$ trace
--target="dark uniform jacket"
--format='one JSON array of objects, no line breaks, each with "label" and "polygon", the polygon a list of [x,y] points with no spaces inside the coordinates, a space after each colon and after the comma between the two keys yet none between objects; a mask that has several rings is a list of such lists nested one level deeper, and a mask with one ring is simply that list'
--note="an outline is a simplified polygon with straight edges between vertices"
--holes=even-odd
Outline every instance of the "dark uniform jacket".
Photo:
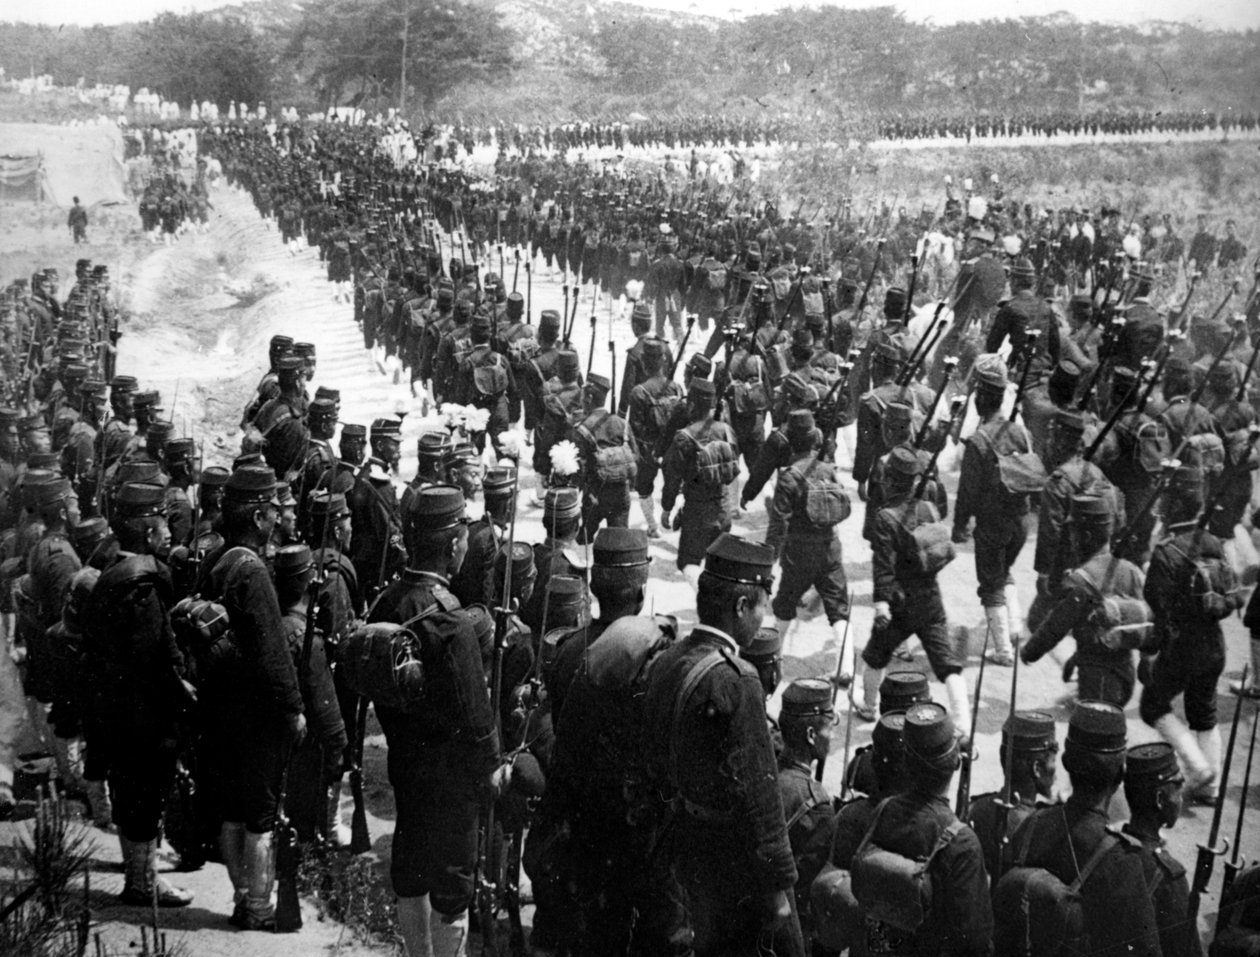
[{"label": "dark uniform jacket", "polygon": [[1141,842],[1143,863],[1149,895],[1153,906],[1158,927],[1162,957],[1202,957],[1203,951],[1196,921],[1188,918],[1189,894],[1190,890],[1186,869],[1167,850],[1162,839],[1151,840],[1138,834],[1127,823],[1123,828],[1124,833]]},{"label": "dark uniform jacket", "polygon": [[[747,894],[753,898],[794,887],[797,873],[787,831],[766,720],[763,691],[755,669],[739,657],[732,640],[720,633],[699,624],[688,637],[663,652],[652,669],[645,701],[652,773],[662,794],[674,796],[678,811],[676,831],[681,841],[677,853],[699,855],[716,867],[739,868]],[[700,660],[716,653],[721,660],[697,682],[680,708],[678,701],[689,673]]]},{"label": "dark uniform jacket", "polygon": [[798,873],[796,888],[798,910],[805,914],[809,911],[810,886],[828,860],[835,828],[835,810],[831,797],[821,783],[815,781],[809,767],[792,763],[780,768],[778,779],[779,789],[788,829],[788,837]]},{"label": "dark uniform jacket", "polygon": [[[1119,842],[1107,852],[1082,887],[1081,900],[1092,954],[1104,957],[1131,955],[1138,957],[1160,957],[1160,946],[1156,916],[1148,893],[1141,842],[1119,835]],[[1071,884],[1110,831],[1104,813],[1069,802],[1038,810],[1017,829],[1003,854],[1003,873],[1013,865],[1028,828],[1034,828],[1025,865],[1045,868],[1066,884]]]}]

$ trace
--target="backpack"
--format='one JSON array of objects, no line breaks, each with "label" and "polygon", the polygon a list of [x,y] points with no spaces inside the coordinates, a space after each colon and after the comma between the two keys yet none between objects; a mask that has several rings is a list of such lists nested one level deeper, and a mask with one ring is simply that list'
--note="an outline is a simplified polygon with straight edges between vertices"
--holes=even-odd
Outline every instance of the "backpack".
[{"label": "backpack", "polygon": [[[1048,476],[1039,456],[1034,451],[1021,451],[1014,447],[1007,451],[1000,451],[998,438],[1003,446],[1022,444],[1008,439],[1016,423],[1004,422],[1004,427],[996,436],[986,435],[989,446],[996,458],[996,488],[1000,492],[1016,498],[1041,493],[1048,481]],[[1031,440],[1024,428],[1015,433],[1016,438],[1023,437],[1025,448],[1031,448]]]},{"label": "backpack", "polygon": [[727,268],[719,262],[713,265],[705,268],[705,288],[710,292],[716,293],[725,292],[728,280]]},{"label": "backpack", "polygon": [[824,529],[834,527],[851,515],[851,505],[848,497],[834,476],[817,475],[815,471],[820,461],[815,457],[803,472],[795,466],[789,467],[788,471],[797,476],[805,486],[804,501],[804,515],[815,528]]},{"label": "backpack", "polygon": [[647,437],[659,437],[669,426],[683,403],[683,398],[672,389],[665,390],[654,396],[643,384],[635,386],[632,392],[632,403],[637,392],[641,397],[640,401],[647,404],[647,422],[651,427],[651,434]]},{"label": "backpack", "polygon": [[637,270],[642,267],[646,256],[646,251],[640,246],[637,247],[632,245],[627,247],[626,252],[627,264],[628,268]]},{"label": "backpack", "polygon": [[1111,584],[1120,559],[1113,556],[1103,581],[1098,583],[1085,564],[1073,570],[1070,575],[1087,584],[1094,595],[1094,606],[1088,615],[1088,622],[1098,630],[1097,641],[1110,650],[1131,650],[1146,646],[1150,641],[1153,631],[1151,611],[1145,601],[1115,594]]},{"label": "backpack", "polygon": [[[914,524],[910,531],[916,547],[914,562],[919,572],[926,575],[936,575],[956,558],[956,550],[952,540],[951,528],[947,522],[938,520],[935,509],[931,503],[919,500],[905,517]],[[924,521],[919,511],[921,507],[926,507],[928,521]]]},{"label": "backpack", "polygon": [[425,670],[422,660],[422,639],[411,626],[441,608],[441,603],[435,603],[420,614],[402,623],[380,622],[361,624],[340,643],[337,654],[338,672],[353,692],[374,702],[376,706],[407,713],[414,713],[420,710],[425,700]]},{"label": "backpack", "polygon": [[912,934],[920,928],[931,912],[933,897],[932,882],[929,870],[933,860],[966,826],[958,819],[943,827],[927,858],[913,859],[881,847],[873,842],[873,836],[890,798],[880,802],[871,824],[854,854],[851,870],[853,894],[862,906],[868,925],[872,921],[887,925],[903,933]]},{"label": "backpack", "polygon": [[786,270],[779,271],[777,270],[770,278],[771,285],[773,290],[774,298],[779,301],[783,301],[787,299],[791,288],[791,279]]},{"label": "backpack", "polygon": [[[612,423],[619,436],[614,436],[601,428],[615,417],[608,411],[601,409],[593,412],[574,427],[574,439],[592,455],[594,470],[594,477],[603,484],[632,484],[637,477],[637,460],[625,443],[625,426],[622,420]],[[599,441],[602,434],[604,442]]]},{"label": "backpack", "polygon": [[1123,433],[1129,441],[1129,453],[1131,461],[1142,470],[1154,474],[1160,472],[1169,453],[1167,430],[1163,423],[1151,418],[1143,416],[1143,420],[1134,428],[1127,425],[1123,428]]},{"label": "backpack", "polygon": [[172,607],[170,617],[172,629],[180,645],[191,653],[197,682],[239,660],[240,656],[232,631],[227,610],[222,604],[190,595]]},{"label": "backpack", "polygon": [[1026,865],[1036,817],[1023,826],[1025,832],[1015,859],[1015,865],[998,880],[993,891],[993,911],[1006,917],[995,926],[994,952],[1011,957],[1071,957],[1092,952],[1086,929],[1081,893],[1082,887],[1105,856],[1120,840],[1108,832],[1078,874],[1077,878],[1069,885],[1045,868]]},{"label": "backpack", "polygon": [[802,291],[801,299],[803,306],[803,310],[806,315],[821,315],[825,313],[825,303],[823,295],[819,290],[815,289],[814,291]]},{"label": "backpack", "polygon": [[1196,546],[1188,554],[1171,541],[1169,546],[1193,564],[1194,572],[1191,588],[1192,605],[1206,618],[1213,621],[1221,621],[1243,606],[1244,602],[1240,581],[1233,565],[1223,556],[1204,556]]},{"label": "backpack", "polygon": [[1184,445],[1185,462],[1199,466],[1207,477],[1217,477],[1223,472],[1226,460],[1225,446],[1220,436],[1214,433],[1199,433],[1186,438]]},{"label": "backpack", "polygon": [[696,447],[694,480],[704,487],[712,489],[721,489],[733,482],[739,474],[738,455],[733,445],[725,440],[711,437],[707,430],[701,439],[687,433]]},{"label": "backpack", "polygon": [[[507,390],[509,382],[508,366],[503,356],[492,351],[488,351],[471,367],[472,380],[476,393],[484,399],[496,399]],[[470,359],[469,364],[474,360]],[[465,369],[464,374],[469,370]]]},{"label": "backpack", "polygon": [[[734,413],[749,415],[767,411],[770,406],[770,399],[761,376],[759,365],[752,356],[745,353],[737,361],[733,360],[729,372],[731,380],[731,405]],[[745,375],[746,379],[737,378],[737,375]]]}]

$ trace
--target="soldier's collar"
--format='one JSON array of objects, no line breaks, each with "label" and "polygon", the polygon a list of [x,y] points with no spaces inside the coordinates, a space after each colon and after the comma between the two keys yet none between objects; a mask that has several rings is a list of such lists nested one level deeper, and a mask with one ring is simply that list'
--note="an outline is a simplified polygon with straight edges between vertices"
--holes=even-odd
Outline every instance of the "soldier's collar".
[{"label": "soldier's collar", "polygon": [[439,585],[449,589],[450,582],[449,578],[436,572],[407,568],[403,574],[403,580],[411,584],[418,584]]},{"label": "soldier's collar", "polygon": [[733,652],[738,655],[739,649],[738,644],[730,634],[722,630],[709,625],[697,624],[691,632],[691,638],[712,643],[713,642],[724,645],[728,645]]}]

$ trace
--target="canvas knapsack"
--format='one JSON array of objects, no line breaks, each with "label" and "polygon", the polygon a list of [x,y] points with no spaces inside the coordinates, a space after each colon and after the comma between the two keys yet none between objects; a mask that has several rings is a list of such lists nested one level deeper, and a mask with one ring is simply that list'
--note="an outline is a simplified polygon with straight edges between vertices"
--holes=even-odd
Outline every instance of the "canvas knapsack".
[{"label": "canvas knapsack", "polygon": [[1026,864],[1036,820],[1035,816],[1026,823],[1014,866],[999,879],[993,890],[993,911],[1004,916],[995,926],[994,952],[1011,957],[1075,957],[1092,952],[1085,923],[1081,889],[1103,858],[1120,840],[1108,832],[1070,885],[1046,869]]},{"label": "canvas knapsack", "polygon": [[788,471],[797,476],[804,485],[803,506],[802,511],[809,522],[816,528],[831,528],[845,520],[851,513],[851,505],[848,497],[833,474],[828,475],[820,472],[819,461],[816,457],[803,470],[795,466],[789,466]]},{"label": "canvas knapsack", "polygon": [[691,477],[702,486],[713,489],[723,488],[735,480],[739,472],[738,455],[733,445],[725,440],[713,436],[713,431],[710,427],[698,437],[687,433],[695,447],[695,474]]},{"label": "canvas knapsack", "polygon": [[496,399],[508,389],[509,377],[507,362],[502,355],[487,349],[481,357],[471,356],[467,364],[471,369],[464,369],[464,374],[471,370],[473,384],[476,392],[482,399]]},{"label": "canvas knapsack", "polygon": [[705,283],[706,289],[710,292],[724,292],[726,288],[728,280],[727,268],[721,263],[716,262],[712,265],[705,267]]},{"label": "canvas knapsack", "polygon": [[873,839],[883,813],[892,797],[880,802],[870,826],[854,854],[851,870],[853,894],[862,906],[867,920],[887,925],[905,934],[912,934],[920,928],[931,912],[933,898],[932,883],[929,869],[934,859],[966,826],[957,819],[942,828],[930,852],[925,858],[913,859],[879,846]]},{"label": "canvas knapsack", "polygon": [[1170,541],[1170,547],[1192,563],[1194,568],[1191,590],[1193,605],[1206,618],[1213,621],[1223,620],[1245,604],[1241,586],[1235,567],[1223,556],[1205,556],[1197,546],[1198,538],[1196,534],[1195,544],[1187,552]]}]

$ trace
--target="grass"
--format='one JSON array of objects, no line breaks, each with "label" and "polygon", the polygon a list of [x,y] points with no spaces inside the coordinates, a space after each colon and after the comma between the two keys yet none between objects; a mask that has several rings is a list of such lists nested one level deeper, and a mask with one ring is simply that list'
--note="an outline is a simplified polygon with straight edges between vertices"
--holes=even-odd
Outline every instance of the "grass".
[{"label": "grass", "polygon": [[321,842],[311,842],[301,848],[302,855],[298,869],[298,890],[300,895],[315,902],[319,920],[330,919],[338,921],[359,941],[368,945],[401,948],[402,940],[398,925],[395,897],[386,875],[382,873],[378,862],[371,857],[350,855]]}]

